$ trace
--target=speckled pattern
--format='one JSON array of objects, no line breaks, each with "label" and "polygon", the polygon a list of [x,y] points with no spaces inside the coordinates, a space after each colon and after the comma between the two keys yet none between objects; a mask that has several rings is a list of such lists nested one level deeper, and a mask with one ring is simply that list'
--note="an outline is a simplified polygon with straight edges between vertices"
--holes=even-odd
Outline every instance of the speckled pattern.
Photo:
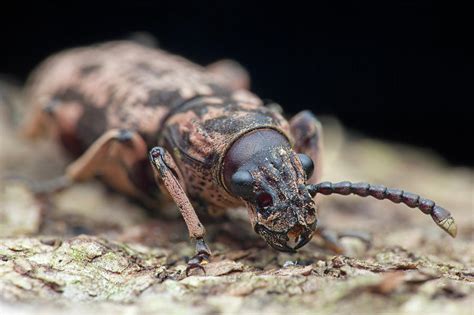
[{"label": "speckled pattern", "polygon": [[[238,205],[240,201],[226,193],[219,181],[220,161],[228,146],[240,136],[256,128],[274,128],[290,136],[288,123],[280,114],[265,107],[260,99],[247,90],[235,90],[226,77],[161,50],[147,48],[131,42],[111,42],[90,47],[73,49],[50,57],[32,75],[27,86],[26,94],[27,103],[39,109],[46,108],[52,119],[58,138],[71,153],[80,154],[106,131],[115,128],[137,131],[145,140],[149,148],[158,145],[166,147],[174,157],[186,180],[188,194],[194,199],[205,202],[208,207],[221,208]],[[144,173],[151,173],[151,169],[137,161],[138,168],[129,174],[132,182],[143,188],[150,183],[149,179],[142,185]]]}]

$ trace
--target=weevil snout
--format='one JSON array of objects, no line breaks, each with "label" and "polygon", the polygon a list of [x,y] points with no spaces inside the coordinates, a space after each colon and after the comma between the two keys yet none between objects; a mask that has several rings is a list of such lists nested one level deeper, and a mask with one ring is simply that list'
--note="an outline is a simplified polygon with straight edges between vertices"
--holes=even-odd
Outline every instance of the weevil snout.
[{"label": "weevil snout", "polygon": [[306,244],[310,241],[314,233],[314,228],[301,225],[297,224],[291,228],[287,233],[283,232],[277,232],[270,230],[261,224],[257,223],[253,229],[266,241],[268,245],[277,250],[287,252],[294,252]]},{"label": "weevil snout", "polygon": [[315,204],[311,198],[304,198],[305,200],[281,202],[281,204],[273,207],[261,208],[258,204],[248,203],[249,211],[251,214],[255,208],[254,230],[265,239],[270,246],[278,250],[283,251],[293,252],[297,249],[303,246],[310,241],[315,231],[317,224],[317,209]]},{"label": "weevil snout", "polygon": [[306,182],[313,172],[314,164],[309,156],[295,153],[286,138],[276,131],[267,129],[254,132],[244,136],[235,143],[228,152],[224,164],[224,178],[226,185],[233,194],[241,198],[246,202],[250,219],[255,231],[272,247],[278,250],[292,252],[306,244],[313,236],[317,223],[317,208],[307,188]]}]

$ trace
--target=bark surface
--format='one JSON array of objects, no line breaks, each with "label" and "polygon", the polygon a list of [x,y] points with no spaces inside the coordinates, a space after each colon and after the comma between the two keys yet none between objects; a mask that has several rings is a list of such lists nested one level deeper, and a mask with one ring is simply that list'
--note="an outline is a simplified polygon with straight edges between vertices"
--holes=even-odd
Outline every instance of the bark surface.
[{"label": "bark surface", "polygon": [[[369,181],[418,193],[435,201],[451,211],[459,226],[458,238],[452,239],[439,229],[429,217],[416,210],[369,198],[335,196],[321,197],[320,220],[328,227],[341,232],[352,230],[371,232],[374,244],[370,249],[356,239],[344,238],[345,255],[337,255],[321,248],[317,238],[294,255],[279,253],[267,247],[250,228],[245,211],[233,211],[226,222],[205,222],[214,258],[206,267],[206,276],[197,270],[189,277],[185,277],[186,259],[193,255],[193,246],[188,242],[186,229],[175,209],[163,209],[171,216],[157,218],[121,196],[109,191],[98,182],[79,184],[48,199],[36,200],[23,184],[9,180],[0,181],[0,314],[98,314],[103,313],[126,314],[183,313],[206,314],[215,313],[320,314],[345,313],[472,314],[474,306],[473,191],[473,169],[450,166],[431,152],[390,143],[384,143],[351,134],[343,130],[334,120],[325,119],[325,168],[323,180]],[[52,142],[27,143],[16,137],[8,120],[0,121],[0,177],[12,174],[38,179],[51,178],[61,173],[68,160]],[[0,117],[11,117],[8,107],[2,102]]]}]

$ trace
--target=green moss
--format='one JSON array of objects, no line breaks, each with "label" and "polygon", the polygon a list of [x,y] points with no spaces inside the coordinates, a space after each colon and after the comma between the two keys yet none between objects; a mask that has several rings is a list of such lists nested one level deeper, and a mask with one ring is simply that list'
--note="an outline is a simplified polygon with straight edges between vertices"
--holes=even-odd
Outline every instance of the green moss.
[{"label": "green moss", "polygon": [[87,251],[86,253],[83,249],[77,248],[73,248],[71,247],[70,255],[73,259],[74,261],[79,262],[86,262],[87,258]]}]

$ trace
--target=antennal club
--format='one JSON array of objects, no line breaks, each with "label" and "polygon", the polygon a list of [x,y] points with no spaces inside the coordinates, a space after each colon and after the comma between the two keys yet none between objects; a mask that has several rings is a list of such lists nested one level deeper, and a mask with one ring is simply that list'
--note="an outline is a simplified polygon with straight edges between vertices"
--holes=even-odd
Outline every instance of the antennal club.
[{"label": "antennal club", "polygon": [[455,237],[457,233],[457,227],[455,222],[449,211],[435,204],[435,202],[431,200],[423,198],[418,195],[398,189],[393,189],[380,185],[374,185],[366,183],[352,183],[348,181],[338,182],[340,183],[323,182],[316,184],[311,184],[307,185],[307,188],[312,197],[319,193],[325,195],[335,194],[344,195],[354,194],[362,197],[371,196],[380,200],[389,200],[395,203],[402,203],[411,208],[418,208],[424,213],[430,215],[436,224],[446,232],[453,237]]}]

